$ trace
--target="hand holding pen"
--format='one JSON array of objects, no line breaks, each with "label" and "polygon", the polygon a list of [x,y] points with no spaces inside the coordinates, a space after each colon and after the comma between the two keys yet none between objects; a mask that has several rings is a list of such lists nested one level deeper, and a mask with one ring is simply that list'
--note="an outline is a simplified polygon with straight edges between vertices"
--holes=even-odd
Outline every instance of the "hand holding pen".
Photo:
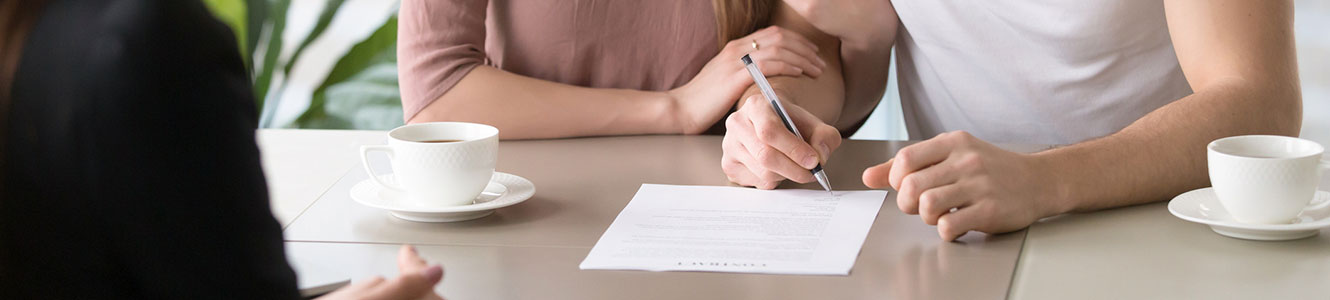
[{"label": "hand holding pen", "polygon": [[[730,181],[742,185],[766,189],[773,189],[782,181],[786,179],[801,183],[819,181],[814,171],[841,144],[841,136],[837,130],[801,108],[788,102],[779,102],[788,118],[782,119],[780,111],[768,99],[779,99],[772,90],[770,96],[754,96],[746,99],[741,108],[726,119],[727,132],[723,145],[722,167]],[[754,76],[759,88],[770,89],[764,77]],[[786,127],[786,119],[793,127]],[[823,184],[826,189],[830,189],[829,184]]]}]

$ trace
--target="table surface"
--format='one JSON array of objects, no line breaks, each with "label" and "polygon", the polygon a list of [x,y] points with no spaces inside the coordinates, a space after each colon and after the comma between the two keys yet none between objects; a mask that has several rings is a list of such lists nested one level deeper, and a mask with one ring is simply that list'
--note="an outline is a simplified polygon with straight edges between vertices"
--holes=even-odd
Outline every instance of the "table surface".
[{"label": "table surface", "polygon": [[[533,182],[538,190],[532,199],[476,221],[434,224],[401,221],[384,212],[355,204],[347,195],[350,184],[368,178],[359,165],[358,146],[385,143],[385,131],[271,130],[257,132],[275,214],[285,229],[289,255],[298,272],[314,269],[359,279],[375,275],[394,276],[397,244],[416,244],[424,257],[444,264],[448,274],[437,290],[445,296],[460,299],[728,298],[732,299],[817,298],[976,299],[1149,298],[1305,298],[1330,296],[1330,231],[1309,239],[1284,242],[1256,242],[1221,237],[1202,225],[1185,222],[1170,215],[1162,203],[1044,219],[1024,231],[998,235],[971,233],[953,243],[941,242],[932,227],[894,207],[894,192],[889,196],[874,223],[850,276],[808,276],[691,272],[583,271],[576,267],[642,183],[728,185],[719,168],[719,136],[642,136],[501,142],[497,170],[522,176]],[[909,141],[847,141],[825,167],[836,189],[866,189],[859,179],[863,168],[886,160]],[[1006,146],[1017,151],[1037,150],[1035,146]],[[781,188],[818,188],[814,185],[786,185]]]}]

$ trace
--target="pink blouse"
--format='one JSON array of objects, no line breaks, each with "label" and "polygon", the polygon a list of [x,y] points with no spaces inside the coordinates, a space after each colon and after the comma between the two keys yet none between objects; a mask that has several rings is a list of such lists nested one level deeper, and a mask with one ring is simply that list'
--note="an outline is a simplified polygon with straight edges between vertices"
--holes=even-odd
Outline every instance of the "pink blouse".
[{"label": "pink blouse", "polygon": [[403,0],[399,14],[398,43],[398,63],[404,115],[408,120],[445,93],[475,67],[484,64],[523,76],[579,86],[660,91],[680,86],[689,81],[719,50],[716,40],[716,22],[710,0],[533,0],[519,1],[497,0]]}]

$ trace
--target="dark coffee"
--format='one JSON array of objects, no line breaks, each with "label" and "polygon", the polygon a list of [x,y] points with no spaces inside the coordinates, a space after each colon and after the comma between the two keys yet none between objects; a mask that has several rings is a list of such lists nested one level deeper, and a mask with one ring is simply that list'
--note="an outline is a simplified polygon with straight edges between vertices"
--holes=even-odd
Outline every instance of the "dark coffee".
[{"label": "dark coffee", "polygon": [[425,143],[445,143],[460,142],[463,140],[426,140],[424,141],[420,141],[418,142]]}]

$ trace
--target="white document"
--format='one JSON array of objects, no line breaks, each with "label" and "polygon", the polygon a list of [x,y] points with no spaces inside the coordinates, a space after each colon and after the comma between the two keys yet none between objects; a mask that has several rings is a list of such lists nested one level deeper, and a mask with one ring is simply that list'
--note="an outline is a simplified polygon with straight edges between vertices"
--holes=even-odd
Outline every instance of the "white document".
[{"label": "white document", "polygon": [[835,191],[833,195],[823,190],[759,190],[748,188],[708,186],[685,186],[644,184],[603,235],[580,265],[580,269],[671,271],[703,271],[816,275],[848,275],[888,192],[882,191]]}]

